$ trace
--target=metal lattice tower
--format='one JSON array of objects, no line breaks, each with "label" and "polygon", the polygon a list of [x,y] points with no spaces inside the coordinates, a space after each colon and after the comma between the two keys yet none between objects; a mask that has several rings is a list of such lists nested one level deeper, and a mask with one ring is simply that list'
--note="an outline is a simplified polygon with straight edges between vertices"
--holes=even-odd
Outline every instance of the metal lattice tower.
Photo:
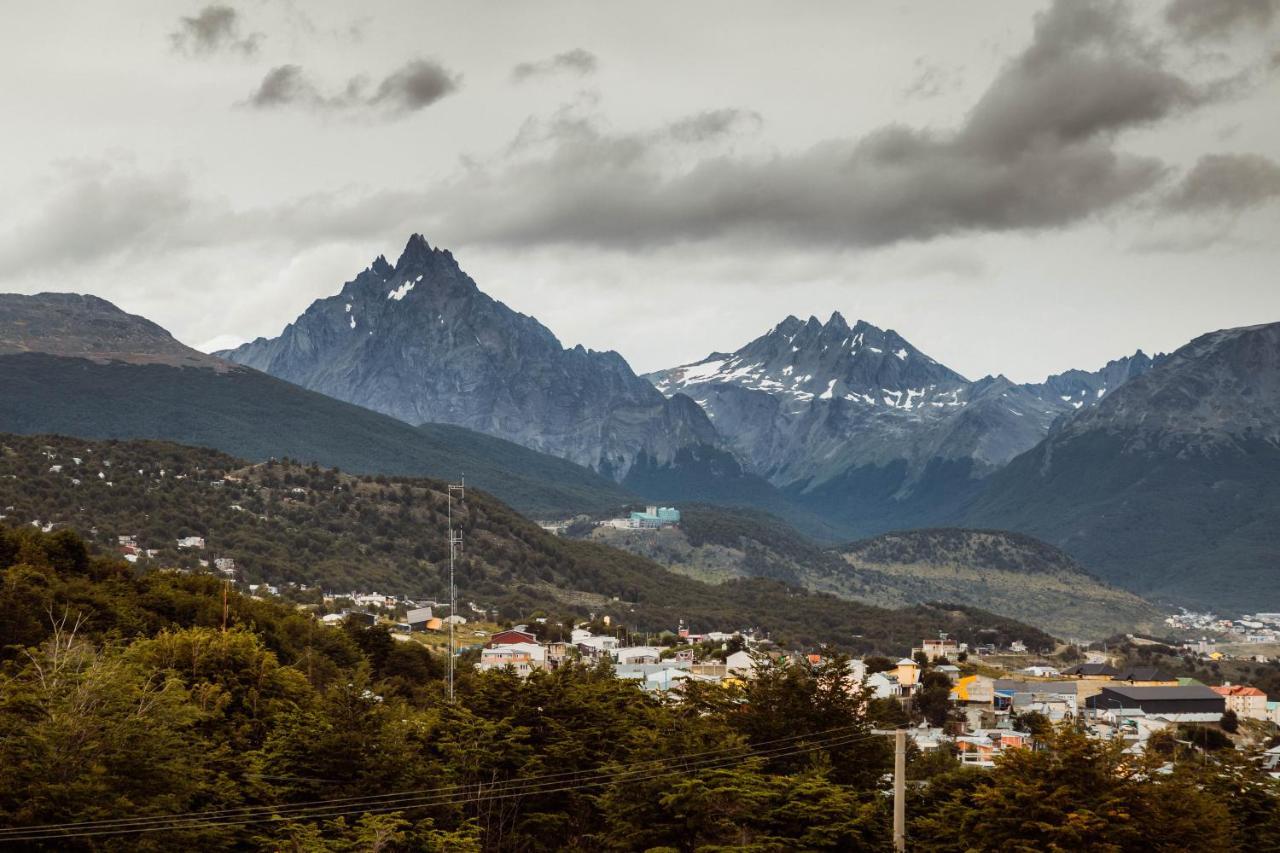
[{"label": "metal lattice tower", "polygon": [[454,702],[455,656],[455,630],[457,610],[457,600],[455,580],[455,562],[457,553],[461,550],[463,543],[462,531],[454,531],[452,524],[454,495],[457,494],[459,502],[465,499],[465,475],[459,484],[449,484],[447,488],[448,510],[447,509],[449,554],[449,639],[448,662],[448,687],[449,701]]}]

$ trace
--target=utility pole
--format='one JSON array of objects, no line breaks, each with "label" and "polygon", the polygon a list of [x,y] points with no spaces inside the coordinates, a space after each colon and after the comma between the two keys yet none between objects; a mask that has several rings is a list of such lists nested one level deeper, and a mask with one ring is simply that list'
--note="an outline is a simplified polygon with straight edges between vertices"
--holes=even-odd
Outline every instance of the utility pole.
[{"label": "utility pole", "polygon": [[449,550],[449,638],[448,661],[448,693],[450,702],[454,702],[455,658],[455,628],[457,609],[457,603],[455,579],[455,560],[457,551],[462,547],[462,531],[455,533],[452,526],[452,511],[454,495],[458,494],[459,500],[465,499],[465,475],[459,484],[448,484],[447,489],[447,515]]},{"label": "utility pole", "polygon": [[905,853],[906,848],[905,829],[906,806],[905,799],[906,753],[906,730],[899,729],[894,732],[895,740],[893,819],[893,845],[895,853]]}]

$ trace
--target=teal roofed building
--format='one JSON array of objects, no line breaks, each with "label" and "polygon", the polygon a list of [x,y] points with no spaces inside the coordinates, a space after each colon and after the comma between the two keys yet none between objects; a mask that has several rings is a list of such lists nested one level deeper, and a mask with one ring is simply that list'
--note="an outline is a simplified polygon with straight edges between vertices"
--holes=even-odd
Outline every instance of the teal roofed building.
[{"label": "teal roofed building", "polygon": [[678,525],[681,518],[679,510],[669,507],[648,506],[645,511],[634,511],[630,513],[629,521],[630,527],[640,529],[660,529],[664,527]]}]

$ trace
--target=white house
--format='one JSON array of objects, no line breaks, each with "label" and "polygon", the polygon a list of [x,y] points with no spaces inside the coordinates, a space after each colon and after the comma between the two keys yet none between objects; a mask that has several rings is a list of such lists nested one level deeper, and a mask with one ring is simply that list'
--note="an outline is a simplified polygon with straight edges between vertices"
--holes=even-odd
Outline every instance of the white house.
[{"label": "white house", "polygon": [[546,655],[544,647],[537,643],[521,642],[491,646],[482,650],[480,660],[476,665],[477,670],[485,671],[510,667],[520,676],[525,677],[535,669],[546,669]]},{"label": "white house", "polygon": [[661,657],[661,651],[658,647],[642,646],[612,648],[608,651],[618,663],[629,664],[659,663]]},{"label": "white house", "polygon": [[729,673],[739,675],[745,678],[751,678],[755,673],[756,663],[753,657],[749,652],[740,650],[731,654],[726,657],[726,666]]}]

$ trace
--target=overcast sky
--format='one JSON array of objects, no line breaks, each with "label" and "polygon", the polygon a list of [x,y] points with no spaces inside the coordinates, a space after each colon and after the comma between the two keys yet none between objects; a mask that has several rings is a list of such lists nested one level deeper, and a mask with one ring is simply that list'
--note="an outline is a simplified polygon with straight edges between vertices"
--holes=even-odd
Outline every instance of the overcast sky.
[{"label": "overcast sky", "polygon": [[1280,321],[1280,0],[879,2],[520,3],[239,0],[92,3],[48,1],[6,5],[0,43],[0,291],[89,291],[157,321],[185,342],[205,349],[277,333],[314,299],[332,294],[382,252],[394,261],[411,231],[452,252],[485,291],[547,324],[565,344],[619,350],[639,372],[696,360],[714,350],[734,350],[789,315],[840,313],[895,329],[923,351],[972,378],[993,372],[1028,381],[1071,367],[1093,368],[1137,348],[1167,351],[1212,328]]}]

